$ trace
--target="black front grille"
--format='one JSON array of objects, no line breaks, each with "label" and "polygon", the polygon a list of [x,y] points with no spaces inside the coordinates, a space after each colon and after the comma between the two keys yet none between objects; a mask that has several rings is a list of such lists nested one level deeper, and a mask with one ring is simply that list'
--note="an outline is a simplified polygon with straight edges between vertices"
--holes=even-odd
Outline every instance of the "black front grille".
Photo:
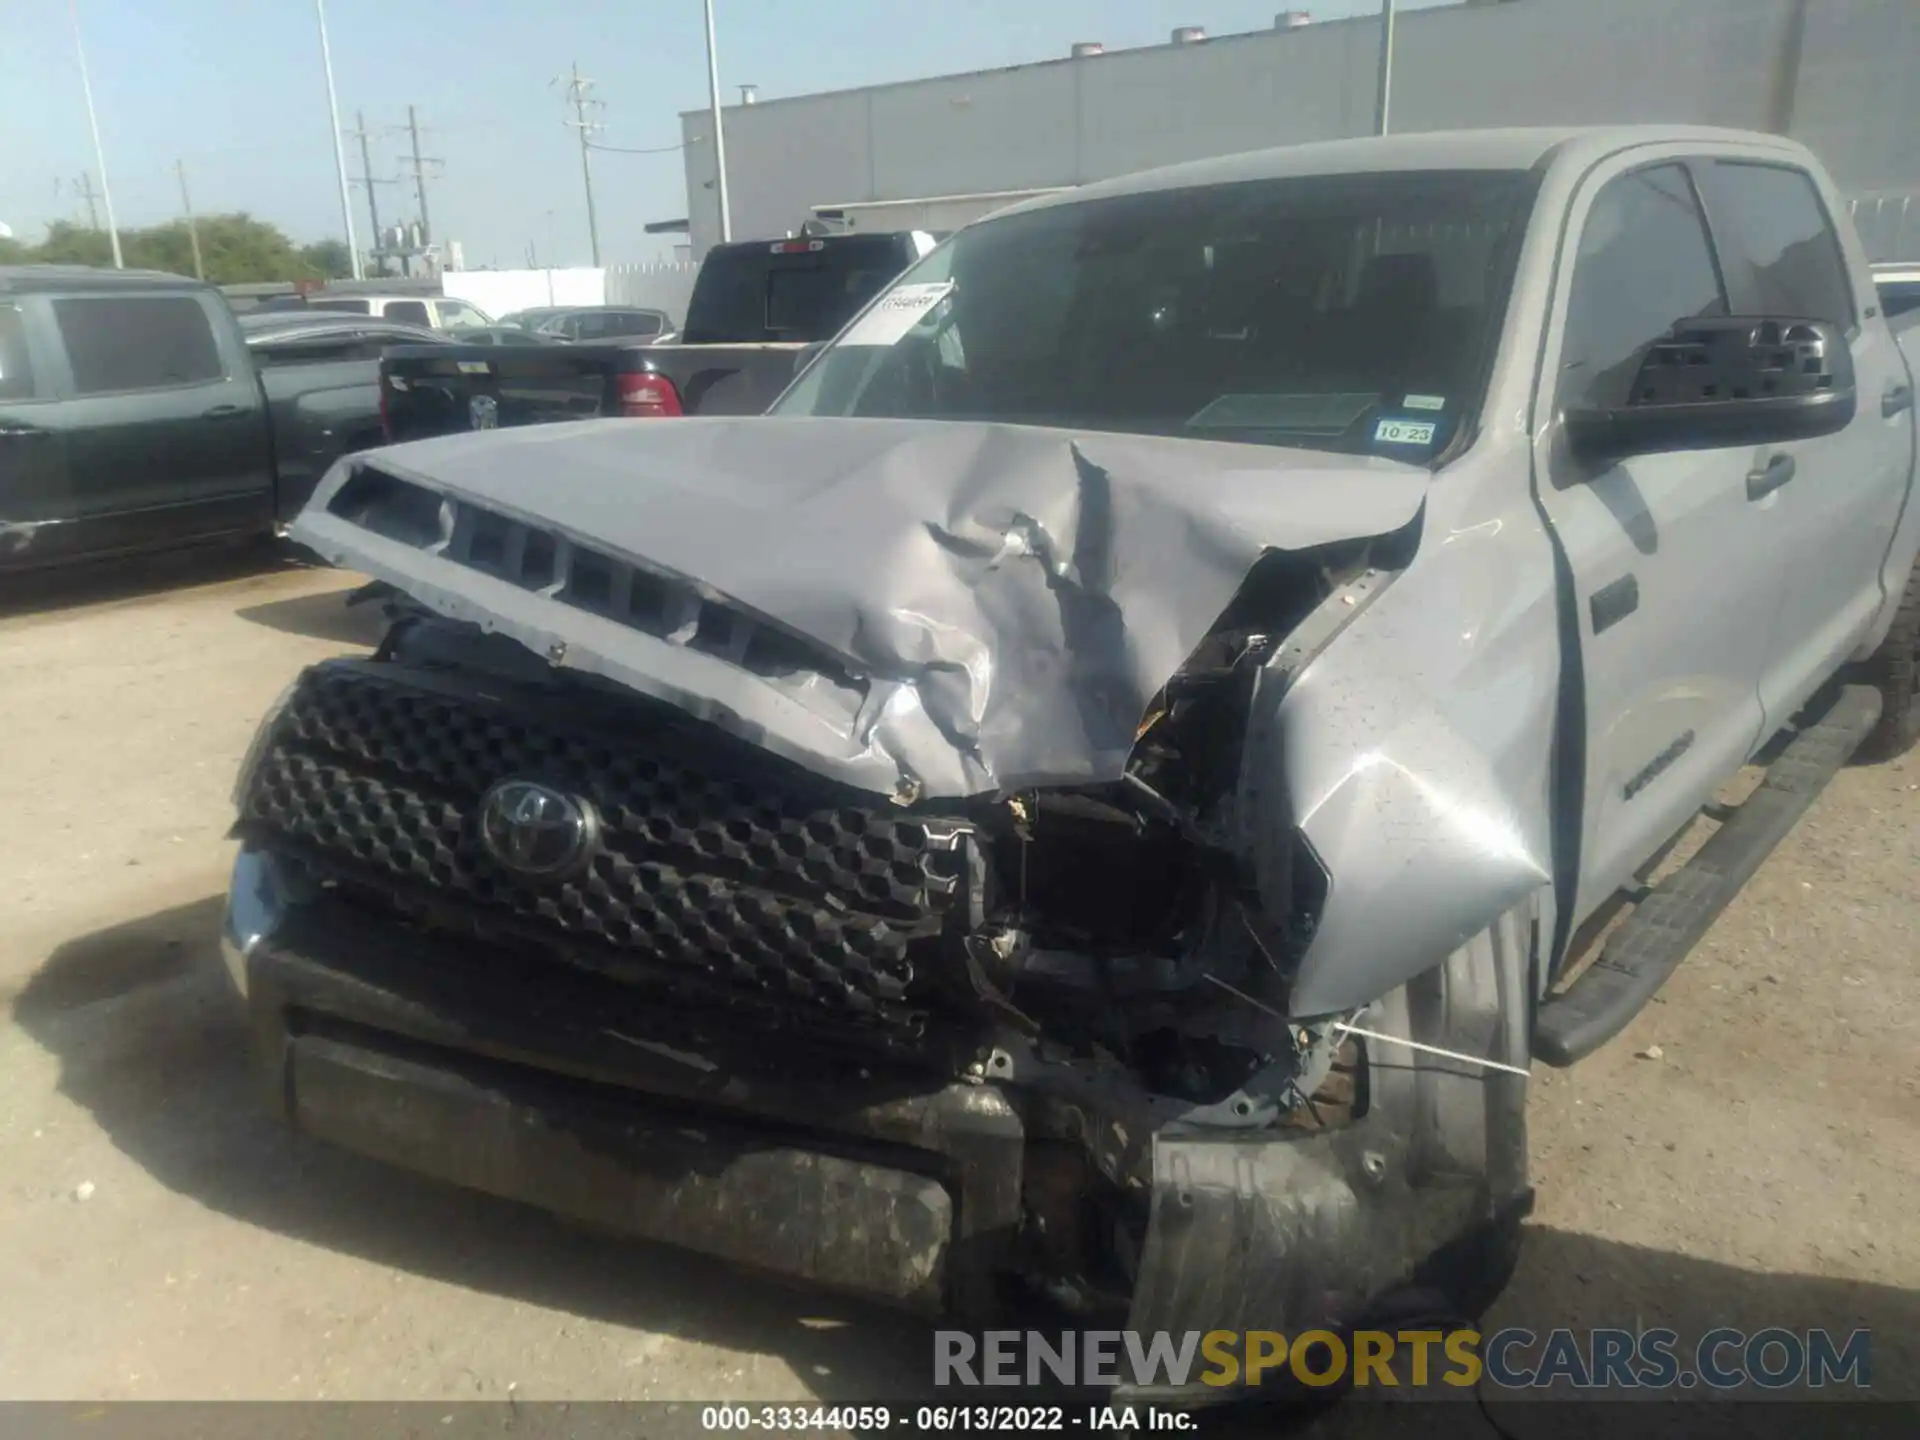
[{"label": "black front grille", "polygon": [[[475,920],[497,917],[515,934],[551,938],[563,953],[638,959],[717,982],[727,990],[901,1029],[920,1024],[915,965],[939,947],[967,842],[959,826],[873,804],[790,766],[633,707],[606,724],[548,706],[510,704],[402,681],[366,662],[321,665],[303,677],[255,771],[243,804],[242,827],[251,837],[300,855],[323,874],[384,886],[405,909],[453,907]],[[509,777],[534,780],[589,802],[600,820],[600,845],[586,869],[568,879],[528,880],[500,866],[481,844],[477,815],[486,790]]]}]

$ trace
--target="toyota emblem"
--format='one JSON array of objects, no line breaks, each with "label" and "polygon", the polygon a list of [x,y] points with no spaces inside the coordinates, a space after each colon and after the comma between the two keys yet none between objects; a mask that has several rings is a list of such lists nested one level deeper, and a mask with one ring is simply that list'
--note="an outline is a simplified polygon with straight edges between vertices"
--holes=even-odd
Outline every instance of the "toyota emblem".
[{"label": "toyota emblem", "polygon": [[471,397],[469,404],[470,429],[478,431],[498,428],[498,405],[496,400],[489,396],[480,395]]},{"label": "toyota emblem", "polygon": [[510,780],[494,785],[482,798],[479,814],[480,841],[487,853],[505,869],[527,879],[559,879],[577,871],[590,856],[597,837],[597,822],[589,805],[549,786],[523,780]]}]

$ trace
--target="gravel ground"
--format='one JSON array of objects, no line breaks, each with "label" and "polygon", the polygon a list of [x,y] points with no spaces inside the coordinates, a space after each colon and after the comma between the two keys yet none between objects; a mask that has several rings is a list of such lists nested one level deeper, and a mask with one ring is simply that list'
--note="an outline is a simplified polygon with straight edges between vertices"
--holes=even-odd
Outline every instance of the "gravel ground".
[{"label": "gravel ground", "polygon": [[[255,562],[0,594],[0,896],[0,997],[0,1395],[9,1398],[866,1399],[916,1390],[932,1353],[925,1332],[889,1317],[734,1276],[687,1256],[581,1233],[522,1209],[414,1179],[281,1133],[253,1105],[240,1021],[212,944],[228,862],[229,786],[256,719],[303,664],[370,644],[372,616],[343,605],[352,576]],[[1671,1326],[1689,1338],[1715,1326],[1873,1328],[1875,1392],[1920,1399],[1920,1026],[1920,760],[1847,771],[1628,1035],[1573,1072],[1537,1074],[1531,1129],[1539,1200],[1520,1273],[1492,1324]]]}]

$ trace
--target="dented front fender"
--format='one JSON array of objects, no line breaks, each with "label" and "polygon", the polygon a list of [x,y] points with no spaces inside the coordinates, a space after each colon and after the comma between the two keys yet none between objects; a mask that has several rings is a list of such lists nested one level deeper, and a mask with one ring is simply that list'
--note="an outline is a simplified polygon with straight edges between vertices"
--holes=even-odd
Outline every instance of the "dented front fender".
[{"label": "dented front fender", "polygon": [[1545,544],[1529,545],[1516,520],[1454,528],[1442,507],[1411,566],[1394,577],[1370,572],[1330,598],[1257,676],[1248,719],[1240,804],[1253,871],[1268,915],[1295,914],[1301,844],[1324,872],[1325,887],[1293,980],[1289,1004],[1298,1018],[1332,1015],[1369,1003],[1429,969],[1526,898],[1548,890],[1553,880],[1552,814],[1548,791],[1560,670],[1553,591]]}]

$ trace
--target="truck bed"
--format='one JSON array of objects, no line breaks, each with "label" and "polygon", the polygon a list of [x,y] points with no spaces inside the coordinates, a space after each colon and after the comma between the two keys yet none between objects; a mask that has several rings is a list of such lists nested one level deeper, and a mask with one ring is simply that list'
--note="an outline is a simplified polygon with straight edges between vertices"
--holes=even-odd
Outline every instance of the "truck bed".
[{"label": "truck bed", "polygon": [[456,432],[601,417],[761,413],[781,392],[814,346],[795,344],[649,346],[626,343],[511,348],[484,346],[407,346],[390,349],[380,365],[382,398],[387,438],[399,442]]}]

